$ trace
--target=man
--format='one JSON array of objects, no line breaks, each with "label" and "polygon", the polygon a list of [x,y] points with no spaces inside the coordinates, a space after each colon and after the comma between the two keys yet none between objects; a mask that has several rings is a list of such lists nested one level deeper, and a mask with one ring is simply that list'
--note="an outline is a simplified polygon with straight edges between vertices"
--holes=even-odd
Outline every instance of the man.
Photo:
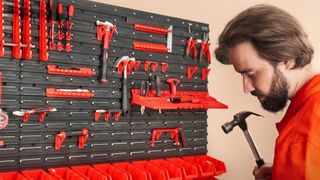
[{"label": "man", "polygon": [[275,112],[282,111],[290,100],[290,104],[284,117],[276,126],[279,133],[275,145],[275,152],[273,164],[267,164],[259,168],[255,167],[253,173],[256,179],[294,180],[313,179],[320,180],[320,76],[311,66],[311,62],[313,54],[313,49],[308,39],[306,34],[295,18],[286,12],[274,6],[261,4],[250,8],[242,12],[230,21],[225,28],[219,38],[218,47],[215,51],[216,57],[221,63],[233,65],[235,70],[243,76],[243,87],[245,93],[250,93],[258,98],[263,108],[268,111]]}]

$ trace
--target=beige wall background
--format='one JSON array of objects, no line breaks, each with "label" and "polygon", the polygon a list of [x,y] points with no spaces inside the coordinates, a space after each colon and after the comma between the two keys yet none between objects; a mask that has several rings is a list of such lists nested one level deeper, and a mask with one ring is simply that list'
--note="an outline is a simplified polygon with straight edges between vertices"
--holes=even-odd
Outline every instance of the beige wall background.
[{"label": "beige wall background", "polygon": [[[227,169],[227,173],[218,178],[222,180],[243,180],[254,179],[252,175],[252,170],[255,165],[255,161],[248,144],[241,130],[237,128],[226,136],[221,129],[221,124],[232,119],[233,115],[243,110],[249,110],[263,115],[265,118],[249,117],[247,121],[252,136],[258,148],[259,152],[266,162],[272,162],[273,156],[274,142],[277,136],[277,132],[275,128],[275,123],[282,119],[284,112],[275,114],[269,113],[261,109],[260,105],[256,98],[243,93],[242,86],[242,79],[240,74],[235,73],[232,66],[226,66],[214,61],[210,66],[212,70],[209,76],[209,90],[211,95],[228,105],[230,109],[224,110],[218,110],[214,109],[208,111],[208,154],[225,162]],[[228,21],[238,13],[250,6],[262,3],[266,3],[278,6],[286,10],[297,18],[305,28],[315,49],[315,53],[313,65],[319,70],[320,28],[320,1],[316,0],[293,1],[291,0],[244,0],[239,1],[225,0],[199,0],[197,1],[185,0],[94,0],[96,1],[114,5],[161,14],[208,23],[211,30],[210,37],[212,42],[211,53],[216,46],[217,38]]]}]

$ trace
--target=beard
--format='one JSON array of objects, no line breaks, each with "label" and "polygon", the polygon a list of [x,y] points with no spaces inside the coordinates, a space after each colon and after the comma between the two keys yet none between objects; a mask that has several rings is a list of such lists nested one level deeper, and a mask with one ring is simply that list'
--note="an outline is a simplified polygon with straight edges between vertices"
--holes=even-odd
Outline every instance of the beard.
[{"label": "beard", "polygon": [[[288,97],[288,93],[289,85],[286,78],[284,76],[276,67],[275,70],[272,80],[270,91],[265,97],[264,99],[259,99],[259,100],[261,104],[262,108],[270,112],[278,112],[284,109],[286,106],[289,99]],[[257,91],[253,91],[251,94],[255,96],[261,97],[262,93],[260,93]]]}]

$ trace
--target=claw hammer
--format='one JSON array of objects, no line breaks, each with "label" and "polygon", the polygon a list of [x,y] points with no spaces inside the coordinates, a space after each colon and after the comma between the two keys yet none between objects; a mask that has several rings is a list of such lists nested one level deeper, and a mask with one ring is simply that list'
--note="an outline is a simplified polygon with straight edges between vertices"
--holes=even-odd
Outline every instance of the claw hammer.
[{"label": "claw hammer", "polygon": [[118,32],[116,30],[116,26],[112,24],[113,23],[107,21],[103,22],[102,22],[98,20],[96,21],[97,29],[97,38],[98,40],[103,42],[103,51],[101,73],[100,77],[100,81],[103,83],[107,83],[108,81],[108,77],[107,70],[108,66],[107,61],[108,57],[108,53],[107,51],[109,47],[109,43],[111,40],[114,33],[114,32]]}]

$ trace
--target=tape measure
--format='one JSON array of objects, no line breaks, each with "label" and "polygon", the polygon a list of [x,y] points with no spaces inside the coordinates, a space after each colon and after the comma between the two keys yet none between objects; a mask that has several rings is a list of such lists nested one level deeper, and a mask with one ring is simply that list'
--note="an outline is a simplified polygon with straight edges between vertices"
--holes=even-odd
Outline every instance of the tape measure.
[{"label": "tape measure", "polygon": [[0,130],[6,127],[8,124],[9,119],[8,116],[5,112],[0,109]]}]

